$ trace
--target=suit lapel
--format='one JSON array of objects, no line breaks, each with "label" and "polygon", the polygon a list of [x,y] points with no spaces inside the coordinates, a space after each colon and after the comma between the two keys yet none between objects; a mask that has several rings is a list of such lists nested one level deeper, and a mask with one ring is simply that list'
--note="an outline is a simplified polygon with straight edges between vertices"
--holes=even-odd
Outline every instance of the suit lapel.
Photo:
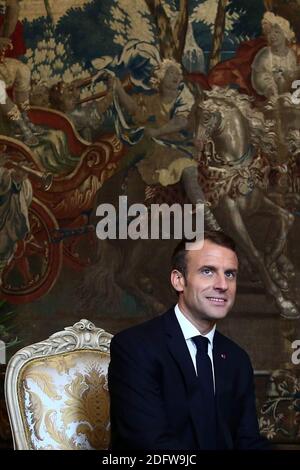
[{"label": "suit lapel", "polygon": [[199,448],[203,448],[203,437],[205,434],[205,404],[199,395],[199,389],[195,369],[183,334],[173,308],[166,313],[164,318],[166,331],[167,343],[170,352],[177,364],[182,374],[185,383],[190,416],[194,429]]},{"label": "suit lapel", "polygon": [[227,368],[227,364],[228,356],[227,352],[224,347],[222,335],[216,330],[215,332],[213,344],[213,357],[214,367],[215,381],[216,395],[217,397],[221,395],[224,389],[225,385],[225,372]]},{"label": "suit lapel", "polygon": [[233,443],[231,434],[223,414],[223,410],[226,405],[224,402],[224,393],[226,389],[226,384],[230,379],[232,363],[232,356],[227,352],[226,343],[223,339],[223,335],[216,331],[214,336],[213,359],[214,363],[215,385],[216,393],[215,391],[218,420],[218,429],[220,436],[222,447],[233,449]]},{"label": "suit lapel", "polygon": [[182,331],[178,322],[173,308],[166,313],[164,317],[166,334],[167,338],[167,344],[170,352],[177,364],[182,374],[185,382],[187,389],[193,380],[195,376],[195,371],[193,363],[184,337]]}]

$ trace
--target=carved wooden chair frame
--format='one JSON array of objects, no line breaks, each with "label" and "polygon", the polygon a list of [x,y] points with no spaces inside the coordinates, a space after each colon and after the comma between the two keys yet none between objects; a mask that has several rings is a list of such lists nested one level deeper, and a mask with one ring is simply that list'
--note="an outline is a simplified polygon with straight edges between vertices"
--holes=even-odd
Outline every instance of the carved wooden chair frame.
[{"label": "carved wooden chair frame", "polygon": [[11,359],[8,364],[5,379],[5,397],[13,438],[14,448],[20,450],[27,450],[31,449],[26,432],[21,410],[18,384],[19,380],[20,374],[24,366],[34,359],[60,355],[61,354],[78,350],[97,350],[109,354],[112,335],[104,330],[96,327],[93,323],[86,319],[82,319],[71,327],[65,327],[63,331],[56,332],[47,339],[43,341],[25,347],[18,351]]}]

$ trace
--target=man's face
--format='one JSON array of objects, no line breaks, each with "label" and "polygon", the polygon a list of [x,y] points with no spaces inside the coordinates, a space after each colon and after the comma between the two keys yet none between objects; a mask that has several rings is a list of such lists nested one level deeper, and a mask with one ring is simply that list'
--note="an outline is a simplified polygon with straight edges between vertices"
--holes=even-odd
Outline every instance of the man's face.
[{"label": "man's face", "polygon": [[175,274],[178,271],[172,272],[172,284],[179,293],[179,306],[189,319],[196,321],[216,321],[225,317],[233,305],[235,299],[238,262],[236,254],[230,249],[216,244],[206,239],[201,250],[190,250],[186,252],[187,268],[187,273],[185,279],[179,275],[176,282]]},{"label": "man's face", "polygon": [[165,75],[162,81],[163,86],[167,88],[173,89],[177,89],[182,80],[182,75],[181,73],[176,66],[170,65],[167,69],[165,73]]},{"label": "man's face", "polygon": [[285,44],[286,43],[286,39],[284,34],[281,28],[277,25],[273,25],[270,29],[270,30],[267,36],[268,41],[271,46],[273,46],[277,47]]},{"label": "man's face", "polygon": [[62,92],[61,96],[64,109],[64,111],[69,112],[74,110],[76,106],[76,101],[77,101],[72,84],[65,84],[62,88]]}]

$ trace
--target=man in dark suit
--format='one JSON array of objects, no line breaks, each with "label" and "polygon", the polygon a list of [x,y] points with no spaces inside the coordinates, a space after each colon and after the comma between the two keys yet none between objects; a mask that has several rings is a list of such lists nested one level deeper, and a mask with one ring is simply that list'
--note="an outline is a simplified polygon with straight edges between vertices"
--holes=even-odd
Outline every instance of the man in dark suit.
[{"label": "man in dark suit", "polygon": [[233,241],[221,232],[206,232],[203,243],[197,242],[187,245],[183,240],[175,250],[172,261],[171,282],[178,295],[178,304],[164,314],[147,322],[117,334],[111,342],[111,360],[108,377],[111,400],[111,410],[112,450],[142,449],[147,450],[248,449],[266,448],[266,441],[260,436],[256,415],[253,370],[247,353],[236,344],[216,330],[216,323],[227,315],[235,300],[238,262]]}]

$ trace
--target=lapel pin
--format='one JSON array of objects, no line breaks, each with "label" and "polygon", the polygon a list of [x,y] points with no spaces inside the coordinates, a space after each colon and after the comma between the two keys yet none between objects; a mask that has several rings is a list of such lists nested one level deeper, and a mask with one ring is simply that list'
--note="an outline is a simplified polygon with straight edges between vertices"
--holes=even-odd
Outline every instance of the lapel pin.
[{"label": "lapel pin", "polygon": [[222,359],[226,359],[226,355],[223,353],[222,352],[221,357]]}]

